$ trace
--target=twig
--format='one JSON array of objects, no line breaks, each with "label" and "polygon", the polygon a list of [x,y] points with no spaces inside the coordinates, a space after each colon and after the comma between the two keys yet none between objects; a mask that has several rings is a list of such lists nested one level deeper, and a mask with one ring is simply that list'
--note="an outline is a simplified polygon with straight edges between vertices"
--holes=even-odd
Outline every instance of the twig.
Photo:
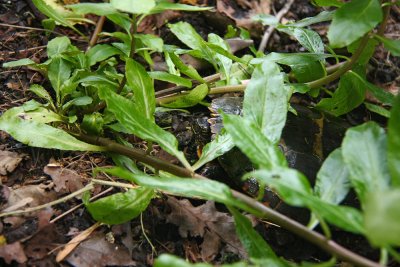
[{"label": "twig", "polygon": [[[243,203],[247,205],[250,209],[255,210],[263,216],[260,216],[292,232],[318,246],[322,249],[341,259],[359,266],[377,267],[381,265],[354,253],[322,235],[309,229],[305,226],[286,216],[239,192],[231,190],[233,196]],[[143,162],[155,168],[156,169],[166,171],[175,175],[183,177],[190,177],[198,179],[209,179],[194,173],[189,170],[151,156],[145,154],[143,151],[132,148],[126,147],[107,139],[79,134],[77,137],[83,141],[93,144],[105,147],[110,152],[121,154]]]},{"label": "twig", "polygon": [[87,191],[89,191],[93,189],[93,185],[94,184],[90,183],[84,187],[68,195],[51,202],[41,205],[34,207],[28,208],[23,210],[19,210],[1,213],[0,217],[11,216],[19,215],[44,209],[51,206],[62,203],[79,195]]},{"label": "twig", "polygon": [[87,50],[88,50],[96,44],[99,37],[99,33],[102,31],[104,23],[106,19],[106,17],[101,15],[97,22],[95,29],[89,42],[89,44]]},{"label": "twig", "polygon": [[[276,28],[275,26],[269,26],[266,31],[265,31],[258,49],[259,52],[264,52],[265,49],[270,38],[270,37]],[[289,0],[284,6],[276,15],[277,20],[280,22],[283,17],[289,10],[291,6],[294,2],[294,0]]]}]

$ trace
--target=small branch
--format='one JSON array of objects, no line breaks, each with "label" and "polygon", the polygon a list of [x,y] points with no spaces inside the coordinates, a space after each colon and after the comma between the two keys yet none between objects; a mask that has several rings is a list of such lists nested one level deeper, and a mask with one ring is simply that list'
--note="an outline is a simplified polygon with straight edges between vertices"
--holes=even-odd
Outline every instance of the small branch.
[{"label": "small branch", "polygon": [[99,33],[102,31],[104,23],[105,23],[106,17],[101,15],[97,22],[95,29],[89,42],[89,44],[87,50],[88,50],[96,44],[99,37]]},{"label": "small branch", "polygon": [[64,202],[77,196],[87,191],[89,191],[93,189],[93,185],[94,184],[90,183],[84,187],[68,195],[54,201],[41,205],[34,207],[28,208],[23,210],[19,210],[1,213],[0,217],[11,216],[19,215],[44,209]]},{"label": "small branch", "polygon": [[[264,52],[265,49],[272,34],[276,28],[275,26],[269,26],[266,31],[265,31],[258,49],[259,52]],[[294,2],[294,0],[289,0],[280,11],[276,14],[276,19],[277,17],[278,21],[281,21],[284,15],[289,11],[291,6]]]}]

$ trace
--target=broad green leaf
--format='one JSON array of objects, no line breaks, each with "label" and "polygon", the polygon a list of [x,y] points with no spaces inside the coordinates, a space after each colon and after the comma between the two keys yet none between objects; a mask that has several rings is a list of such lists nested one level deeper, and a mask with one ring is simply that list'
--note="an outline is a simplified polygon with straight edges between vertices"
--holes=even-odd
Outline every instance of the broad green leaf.
[{"label": "broad green leaf", "polygon": [[314,53],[324,53],[324,45],[321,38],[317,32],[308,29],[300,28],[296,27],[293,32],[293,36],[297,39],[302,46],[306,48],[309,52]]},{"label": "broad green leaf", "polygon": [[191,263],[174,255],[166,254],[162,254],[156,259],[154,263],[154,267],[172,267],[170,266],[179,267],[212,267],[213,265],[205,263]]},{"label": "broad green leaf", "polygon": [[33,3],[39,11],[48,17],[52,19],[58,23],[64,26],[68,27],[72,29],[78,33],[83,36],[86,36],[82,33],[76,28],[63,16],[50,6],[43,0],[32,0]]},{"label": "broad green leaf", "polygon": [[304,27],[305,27],[318,23],[332,20],[335,11],[322,11],[317,15],[313,17],[308,17],[293,23],[289,23],[285,25],[287,26]]},{"label": "broad green leaf", "polygon": [[170,29],[179,40],[189,47],[200,52],[202,58],[206,60],[211,63],[215,67],[216,67],[214,58],[216,54],[212,50],[207,47],[206,43],[203,39],[189,23],[183,21],[173,24],[169,24]]},{"label": "broad green leaf", "polygon": [[128,0],[111,0],[110,2],[112,6],[116,9],[121,10],[121,11],[135,14],[146,14],[150,12],[156,5],[155,0],[134,0],[136,1]]},{"label": "broad green leaf", "polygon": [[67,110],[70,107],[74,105],[75,106],[83,106],[91,104],[93,101],[93,99],[91,97],[87,96],[83,96],[81,97],[77,97],[72,99],[62,106],[63,110]]},{"label": "broad green leaf", "polygon": [[[219,67],[220,72],[222,72],[225,77],[226,81],[227,79],[227,84],[230,84],[230,74],[232,66],[232,59],[229,58],[228,55],[232,55],[228,50],[230,49],[226,42],[222,38],[215,34],[211,33],[208,36],[208,41],[207,46],[211,49],[215,51],[216,53],[215,59],[217,64]],[[219,53],[218,51],[222,51],[227,52],[223,54],[225,55]]]},{"label": "broad green leaf", "polygon": [[200,76],[196,69],[189,65],[185,65],[181,60],[175,53],[172,52],[168,54],[171,60],[175,65],[181,72],[189,77],[198,81],[202,83],[205,83],[204,79]]},{"label": "broad green leaf", "polygon": [[367,193],[371,192],[384,191],[389,187],[390,179],[387,161],[387,140],[385,131],[374,122],[367,122],[362,125],[351,128],[346,132],[342,145],[342,152],[343,158],[349,170],[351,182],[355,189],[362,204],[365,203]]},{"label": "broad green leaf", "polygon": [[349,171],[343,159],[341,150],[340,148],[333,151],[324,162],[319,171],[317,175],[317,178],[314,189],[315,194],[322,200],[334,204],[338,204],[345,198],[348,193],[350,189]]},{"label": "broad green leaf", "polygon": [[157,71],[153,71],[148,73],[150,76],[150,77],[154,79],[163,81],[176,84],[176,85],[180,85],[188,88],[192,87],[192,82],[189,80],[185,78],[175,75],[171,74],[167,72]]},{"label": "broad green leaf", "polygon": [[163,46],[164,44],[163,39],[157,36],[150,34],[136,34],[133,36],[137,39],[142,43],[143,43],[143,49],[149,49],[153,50],[157,52],[163,52]]},{"label": "broad green leaf", "polygon": [[379,0],[353,0],[346,3],[335,12],[333,19],[328,31],[328,37],[330,44],[333,48],[338,48],[346,46],[352,43],[374,28],[382,19],[382,11]]},{"label": "broad green leaf", "polygon": [[121,54],[120,50],[112,46],[105,44],[98,44],[93,47],[92,46],[86,54],[89,64],[89,66],[92,66],[99,62],[100,62],[112,56],[116,55]]},{"label": "broad green leaf", "polygon": [[50,126],[43,123],[39,123],[32,120],[27,120],[18,116],[18,110],[13,108],[5,112],[0,118],[0,129],[10,134],[15,139],[20,142],[29,146],[65,150],[90,151],[103,151],[103,147],[94,146],[83,142],[70,135],[64,131]]},{"label": "broad green leaf", "polygon": [[64,36],[62,37],[57,37],[49,41],[47,45],[47,54],[49,58],[51,58],[64,52],[67,51],[68,47],[72,44],[71,43],[68,37]]},{"label": "broad green leaf", "polygon": [[[30,101],[25,102],[23,106],[15,107],[6,112],[8,119],[17,118],[17,117],[23,120],[30,121],[34,121],[38,123],[60,122],[64,120],[57,114],[41,106],[40,104],[33,100]],[[33,106],[30,102],[34,101]]]},{"label": "broad green leaf", "polygon": [[192,166],[195,171],[208,162],[209,162],[222,155],[232,149],[234,146],[233,140],[229,134],[225,133],[226,134],[221,134],[217,136],[214,140],[204,146],[201,156],[197,162]]},{"label": "broad green leaf", "polygon": [[280,260],[269,245],[266,242],[254,229],[249,219],[234,208],[229,208],[230,212],[234,217],[235,222],[236,232],[239,238],[245,249],[248,253],[251,260],[268,260],[271,265],[268,266],[291,266],[283,261],[285,260]]},{"label": "broad green leaf", "polygon": [[28,58],[23,58],[25,59],[20,59],[15,61],[11,61],[9,62],[3,63],[2,67],[5,68],[10,68],[24,66],[36,64],[37,63]]},{"label": "broad green leaf", "polygon": [[311,61],[321,61],[326,59],[327,58],[331,58],[336,56],[330,54],[312,53],[279,53],[273,52],[271,53],[270,53],[264,57],[260,58],[255,58],[249,63],[254,64],[258,64],[262,63],[266,61],[271,62],[271,61],[290,66],[301,65],[306,64]]},{"label": "broad green leaf", "polygon": [[397,96],[394,102],[393,109],[392,107],[390,118],[388,124],[388,142],[387,147],[389,171],[390,171],[392,184],[397,187],[400,186],[400,152],[399,154],[400,148],[400,96]]},{"label": "broad green leaf", "polygon": [[286,159],[275,143],[272,143],[261,131],[255,124],[248,119],[233,115],[227,115],[223,114],[223,119],[224,125],[227,131],[232,138],[233,141],[248,158],[259,168],[271,169],[280,166],[287,166]]},{"label": "broad green leaf", "polygon": [[395,40],[387,38],[381,36],[375,35],[375,39],[376,38],[383,43],[385,48],[389,51],[395,56],[399,57],[400,55],[400,40]]},{"label": "broad green leaf", "polygon": [[144,174],[135,174],[118,167],[112,168],[98,168],[97,171],[102,171],[119,177],[146,187],[164,191],[177,195],[182,196],[211,200],[228,205],[243,209],[257,215],[260,213],[250,208],[245,204],[233,197],[231,190],[227,185],[213,180],[204,179],[182,178],[171,175],[167,177],[161,177],[151,176]]},{"label": "broad green leaf", "polygon": [[375,98],[377,98],[383,104],[388,105],[392,105],[393,102],[395,98],[395,96],[391,93],[373,84],[368,82],[367,80],[362,77],[357,73],[353,71],[350,71],[367,89],[367,90],[371,92]]},{"label": "broad green leaf", "polygon": [[322,62],[318,61],[311,61],[304,64],[292,65],[291,68],[294,75],[298,83],[304,83],[316,80],[326,76],[326,70]]},{"label": "broad green leaf", "polygon": [[77,3],[79,4],[68,5],[65,7],[72,9],[75,14],[83,15],[86,14],[94,14],[100,16],[104,16],[118,13],[118,11],[109,3]]},{"label": "broad green leaf", "polygon": [[119,13],[111,14],[107,15],[106,17],[114,23],[122,28],[127,32],[125,33],[130,33],[130,29],[132,22],[128,15],[129,14],[125,14],[118,12]]},{"label": "broad green leaf", "polygon": [[115,88],[117,88],[119,84],[114,81],[111,80],[104,75],[92,74],[94,75],[89,75],[78,80],[77,83],[81,83],[85,85],[103,85],[107,84],[112,87]]},{"label": "broad green leaf", "polygon": [[348,72],[342,76],[341,76],[338,89],[334,93],[331,98],[324,98],[318,103],[316,107],[320,109],[324,110],[336,116],[340,116],[349,112],[363,103],[365,96],[365,91],[366,89],[364,85],[356,75],[352,72]]},{"label": "broad green leaf", "polygon": [[313,3],[321,7],[331,7],[329,6],[341,7],[344,3],[338,0],[312,0]]},{"label": "broad green leaf", "polygon": [[154,195],[154,190],[143,187],[138,187],[140,188],[131,189],[126,192],[122,193],[117,193],[100,199],[90,203],[88,199],[83,202],[88,210],[93,218],[97,221],[108,224],[121,224],[131,220],[135,218],[146,209]]},{"label": "broad green leaf", "polygon": [[156,142],[167,152],[177,157],[185,167],[190,169],[190,165],[185,158],[183,152],[179,151],[178,146],[178,142],[174,135],[162,129],[151,120],[144,116],[144,110],[139,110],[137,106],[129,100],[117,94],[105,86],[104,87],[99,88],[99,96],[107,105],[107,109],[113,113],[118,121],[132,134],[146,140]]},{"label": "broad green leaf", "polygon": [[155,104],[155,97],[153,81],[143,66],[132,59],[126,59],[126,77],[128,85],[133,89],[134,95],[135,104],[137,105],[139,110],[145,114],[145,117],[151,120],[154,120]]},{"label": "broad green leaf", "polygon": [[197,11],[204,11],[212,9],[212,7],[202,7],[190,5],[176,3],[172,3],[167,1],[160,1],[162,2],[158,2],[156,5],[149,13],[152,14],[160,13],[166,10],[173,10],[184,11],[188,12],[192,11],[196,12]]},{"label": "broad green leaf", "polygon": [[261,22],[263,25],[276,26],[279,24],[279,20],[275,16],[268,14],[259,14],[252,17],[253,22],[254,21]]},{"label": "broad green leaf", "polygon": [[37,95],[37,96],[46,100],[47,102],[52,103],[53,103],[53,100],[49,93],[45,90],[43,86],[36,84],[32,84],[29,89],[31,91]]},{"label": "broad green leaf", "polygon": [[171,108],[182,108],[191,107],[197,104],[206,97],[209,91],[207,84],[200,84],[193,89],[187,94],[182,95],[182,96],[170,103],[162,104],[163,106]]},{"label": "broad green leaf", "polygon": [[400,204],[400,189],[387,190],[389,191],[372,192],[366,197],[365,212],[365,219],[366,235],[371,243],[372,245],[380,247],[388,246],[389,245],[400,246]]},{"label": "broad green leaf", "polygon": [[71,74],[71,68],[69,64],[63,59],[60,57],[57,57],[53,58],[49,65],[48,70],[48,77],[52,86],[55,91],[57,99],[57,104],[60,104],[62,95],[62,85],[67,81]]},{"label": "broad green leaf", "polygon": [[256,66],[245,92],[243,104],[243,111],[244,117],[254,122],[256,126],[260,127],[263,134],[273,143],[279,142],[282,130],[286,122],[288,106],[289,93],[284,85],[283,75],[280,70],[277,64],[265,60],[262,64]]},{"label": "broad green leaf", "polygon": [[365,107],[370,111],[387,118],[390,118],[390,111],[385,108],[381,106],[369,103],[364,103]]},{"label": "broad green leaf", "polygon": [[345,206],[340,206],[326,202],[313,195],[310,185],[306,177],[296,170],[285,168],[278,168],[270,171],[264,170],[260,170],[249,173],[244,178],[254,177],[262,183],[276,190],[282,199],[290,205],[309,208],[320,217],[332,224],[351,232],[356,233],[363,233],[364,231],[362,214],[356,209]]}]

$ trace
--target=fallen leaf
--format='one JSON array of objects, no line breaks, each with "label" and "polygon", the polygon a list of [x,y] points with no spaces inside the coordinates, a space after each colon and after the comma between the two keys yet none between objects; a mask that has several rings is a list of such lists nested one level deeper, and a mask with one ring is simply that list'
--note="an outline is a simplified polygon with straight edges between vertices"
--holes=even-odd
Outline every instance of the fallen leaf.
[{"label": "fallen leaf", "polygon": [[1,150],[0,153],[0,175],[6,175],[14,171],[19,164],[26,156],[27,155],[15,153],[17,152],[5,151]]},{"label": "fallen leaf", "polygon": [[26,262],[27,258],[25,254],[22,246],[20,242],[16,242],[9,244],[1,246],[0,247],[0,258],[3,258],[4,260],[7,264],[11,264],[12,260],[22,264]]},{"label": "fallen leaf", "polygon": [[49,164],[44,167],[44,172],[51,177],[54,183],[56,192],[67,193],[75,192],[83,187],[83,178],[79,174],[72,170],[64,168],[62,166],[54,164]]},{"label": "fallen leaf", "polygon": [[116,244],[112,244],[106,241],[104,233],[97,233],[89,239],[81,243],[76,249],[76,250],[67,257],[66,260],[70,264],[74,266],[85,267],[90,267],[97,266],[95,267],[112,266],[136,266],[136,263],[131,258],[128,251],[124,246],[120,246]]},{"label": "fallen leaf", "polygon": [[185,238],[189,235],[193,237],[203,237],[203,242],[200,246],[203,260],[208,261],[213,260],[218,253],[221,246],[221,241],[226,244],[226,249],[234,253],[238,254],[243,258],[247,256],[245,251],[236,234],[234,220],[229,214],[220,212],[215,208],[215,203],[211,201],[207,201],[205,204],[195,207],[186,199],[178,200],[170,196],[167,201],[167,202],[171,209],[171,213],[167,217],[167,222],[173,223],[179,227],[179,234]]}]

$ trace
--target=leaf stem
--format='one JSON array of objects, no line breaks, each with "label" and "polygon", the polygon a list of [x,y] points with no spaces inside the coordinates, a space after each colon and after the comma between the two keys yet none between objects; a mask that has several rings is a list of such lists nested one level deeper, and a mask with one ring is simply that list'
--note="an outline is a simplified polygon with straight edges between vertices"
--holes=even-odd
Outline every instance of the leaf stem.
[{"label": "leaf stem", "polygon": [[[273,223],[278,225],[290,231],[316,245],[322,249],[341,259],[358,266],[376,267],[381,266],[379,264],[361,256],[341,246],[335,242],[316,232],[309,229],[305,226],[294,220],[284,215],[241,193],[234,190],[231,190],[233,196],[245,204],[251,209],[258,211],[262,218],[266,218]],[[110,152],[121,154],[143,162],[157,169],[162,170],[181,177],[190,177],[198,179],[209,179],[205,177],[194,173],[186,169],[154,157],[148,155],[143,151],[136,149],[123,146],[108,139],[104,138],[90,136],[83,134],[77,134],[76,137],[81,140],[93,144],[103,146]]]}]

